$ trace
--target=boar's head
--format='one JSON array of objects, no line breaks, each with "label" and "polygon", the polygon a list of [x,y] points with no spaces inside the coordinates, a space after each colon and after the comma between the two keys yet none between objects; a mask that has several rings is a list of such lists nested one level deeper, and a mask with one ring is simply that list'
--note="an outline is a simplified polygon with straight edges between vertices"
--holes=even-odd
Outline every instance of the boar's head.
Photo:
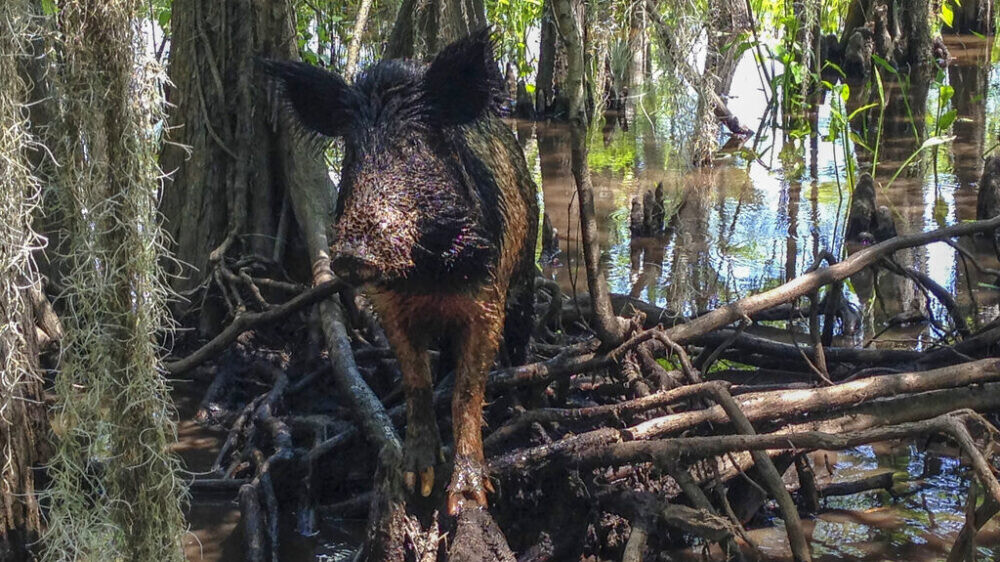
[{"label": "boar's head", "polygon": [[489,32],[485,29],[444,48],[428,66],[400,60],[385,60],[367,69],[352,85],[336,74],[302,63],[267,61],[262,63],[307,131],[344,139],[344,154],[336,213],[336,239],[332,248],[334,273],[352,283],[436,291],[458,289],[485,278],[498,250],[502,228],[498,190],[491,174],[469,150],[468,136],[476,134],[476,122],[496,111],[500,79]]}]

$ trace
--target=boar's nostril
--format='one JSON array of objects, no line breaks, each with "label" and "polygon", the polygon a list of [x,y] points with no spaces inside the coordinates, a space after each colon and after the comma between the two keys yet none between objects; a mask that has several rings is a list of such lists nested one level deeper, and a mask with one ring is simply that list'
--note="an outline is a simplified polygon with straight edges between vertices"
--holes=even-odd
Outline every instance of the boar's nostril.
[{"label": "boar's nostril", "polygon": [[352,253],[341,253],[336,255],[331,262],[331,266],[335,274],[340,278],[346,282],[353,285],[360,285],[374,280],[378,275],[378,270],[372,263]]}]

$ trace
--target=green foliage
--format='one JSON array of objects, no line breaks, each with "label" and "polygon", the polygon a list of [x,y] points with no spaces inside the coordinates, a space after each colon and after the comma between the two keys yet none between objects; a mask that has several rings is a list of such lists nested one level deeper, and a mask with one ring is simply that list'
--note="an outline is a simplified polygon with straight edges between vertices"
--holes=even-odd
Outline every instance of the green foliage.
[{"label": "green foliage", "polygon": [[[347,50],[352,38],[355,19],[362,0],[295,0],[296,31],[299,54],[303,61],[330,68],[335,71],[342,71],[346,63]],[[361,41],[360,65],[361,69],[379,59],[390,35],[401,0],[375,0]]]},{"label": "green foliage", "polygon": [[505,60],[515,65],[519,76],[524,77],[533,73],[535,60],[529,57],[527,46],[528,34],[531,29],[538,26],[541,20],[543,5],[542,0],[488,0],[486,4],[487,20],[494,26],[499,40],[500,52]]}]

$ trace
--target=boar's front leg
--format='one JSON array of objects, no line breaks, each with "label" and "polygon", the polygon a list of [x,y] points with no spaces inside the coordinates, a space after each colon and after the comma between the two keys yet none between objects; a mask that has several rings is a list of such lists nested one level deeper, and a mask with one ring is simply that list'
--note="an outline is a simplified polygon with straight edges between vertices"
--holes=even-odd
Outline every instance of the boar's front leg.
[{"label": "boar's front leg", "polygon": [[407,419],[403,462],[404,480],[408,491],[414,492],[419,474],[421,496],[430,496],[434,482],[434,465],[444,462],[433,402],[433,388],[426,336],[415,334],[416,330],[407,330],[395,322],[383,322],[386,334],[396,354],[402,374],[405,394]]},{"label": "boar's front leg", "polygon": [[496,299],[491,302],[481,303],[483,314],[459,329],[457,353],[456,383],[452,403],[453,430],[455,442],[454,469],[448,489],[447,509],[450,515],[457,515],[465,501],[473,501],[480,506],[486,506],[486,492],[493,492],[489,479],[483,451],[482,420],[485,390],[488,374],[497,353],[504,321],[503,305]]}]

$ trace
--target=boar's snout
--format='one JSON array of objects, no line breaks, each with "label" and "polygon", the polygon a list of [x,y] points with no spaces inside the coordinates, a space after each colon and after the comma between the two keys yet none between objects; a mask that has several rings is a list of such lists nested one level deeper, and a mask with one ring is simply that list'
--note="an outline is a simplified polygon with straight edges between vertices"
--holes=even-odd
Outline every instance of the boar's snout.
[{"label": "boar's snout", "polygon": [[354,251],[349,249],[339,249],[335,254],[330,265],[337,277],[351,285],[358,286],[373,281],[379,277],[379,270],[373,263]]}]

